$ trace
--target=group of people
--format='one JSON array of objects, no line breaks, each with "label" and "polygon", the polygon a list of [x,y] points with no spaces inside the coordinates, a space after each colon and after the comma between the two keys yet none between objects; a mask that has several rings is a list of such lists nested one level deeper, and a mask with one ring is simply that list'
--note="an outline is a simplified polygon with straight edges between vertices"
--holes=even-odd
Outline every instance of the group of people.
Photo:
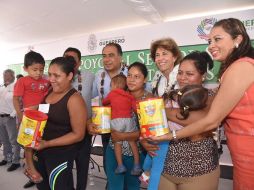
[{"label": "group of people", "polygon": [[[218,150],[212,131],[224,123],[229,148],[234,166],[233,179],[234,190],[245,190],[254,188],[254,149],[252,145],[254,141],[253,133],[254,119],[253,95],[254,87],[254,49],[242,22],[233,18],[217,21],[210,32],[208,50],[214,59],[212,60],[207,52],[193,52],[183,57],[176,42],[170,38],[164,38],[151,42],[151,56],[158,69],[152,82],[152,90],[147,83],[148,70],[143,63],[135,62],[127,67],[122,61],[122,50],[120,45],[116,43],[109,43],[102,49],[102,59],[104,68],[100,70],[94,75],[87,71],[80,71],[81,57],[80,51],[75,48],[67,48],[62,57],[54,58],[49,66],[47,79],[43,77],[45,61],[39,53],[30,52],[25,55],[24,67],[29,75],[20,79],[14,84],[14,73],[9,70],[4,71],[4,85],[0,90],[1,99],[6,98],[0,104],[0,137],[4,150],[4,158],[0,165],[5,165],[11,159],[13,167],[19,167],[19,147],[16,141],[17,133],[16,125],[20,123],[24,109],[37,109],[39,104],[45,104],[48,119],[43,136],[35,150],[25,147],[26,165],[25,174],[42,190],[53,189],[70,190],[74,188],[72,171],[74,161],[77,169],[77,182],[76,189],[86,189],[91,143],[91,135],[98,135],[99,131],[91,121],[92,114],[91,105],[91,98],[99,96],[100,105],[108,105],[112,106],[111,134],[101,134],[104,153],[103,160],[104,171],[107,177],[107,190],[129,189],[134,190],[140,188],[140,180],[148,184],[148,189],[194,190],[217,190],[220,174]],[[166,115],[168,120],[170,132],[161,136],[140,136],[138,119],[136,111],[136,102],[159,96],[164,99]],[[217,90],[208,90],[203,87],[207,71],[213,67],[213,60],[221,62],[220,85]]]}]

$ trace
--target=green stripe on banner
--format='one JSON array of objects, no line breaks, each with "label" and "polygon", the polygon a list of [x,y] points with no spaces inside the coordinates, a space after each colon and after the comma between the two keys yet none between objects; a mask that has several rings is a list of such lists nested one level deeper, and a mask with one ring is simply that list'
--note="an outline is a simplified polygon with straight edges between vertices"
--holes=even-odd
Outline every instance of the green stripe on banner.
[{"label": "green stripe on banner", "polygon": [[[139,50],[129,51],[123,52],[123,56],[124,62],[128,65],[136,61],[142,62],[143,63],[147,66],[149,74],[148,79],[150,82],[157,70],[157,69],[150,57],[150,52],[149,48],[144,50]],[[82,62],[81,66],[81,70],[89,70],[94,73],[96,73],[99,69],[103,68],[102,59],[102,54],[98,54],[96,55],[82,56],[81,60]],[[184,56],[188,54],[193,51],[206,51],[208,46],[207,44],[203,44],[201,45],[197,45],[181,46],[180,49]],[[211,71],[208,72],[207,79],[206,83],[216,83],[218,78],[218,74],[220,69],[220,63],[216,62],[215,62],[214,67]],[[15,72],[17,74],[21,73],[26,75],[23,70],[23,64],[16,64],[12,65],[9,65],[8,68],[13,69]],[[51,60],[47,60],[46,63],[45,69],[45,73],[47,74],[48,66]],[[252,40],[252,45],[254,48],[254,40]]]}]

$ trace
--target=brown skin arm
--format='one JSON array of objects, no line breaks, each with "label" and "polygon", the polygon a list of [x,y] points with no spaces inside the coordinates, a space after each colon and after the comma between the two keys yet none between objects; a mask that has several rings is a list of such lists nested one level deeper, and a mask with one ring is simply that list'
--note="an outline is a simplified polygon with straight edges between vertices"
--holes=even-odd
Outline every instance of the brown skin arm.
[{"label": "brown skin arm", "polygon": [[176,116],[180,117],[181,119],[180,109],[178,108],[165,108],[167,119],[171,121],[179,124],[180,125],[185,126],[190,124],[196,121],[208,113],[209,109],[214,98],[214,96],[208,96],[207,103],[206,103],[207,105],[205,109],[195,111],[191,111],[188,118],[183,120],[178,119]]},{"label": "brown skin arm", "polygon": [[[177,131],[177,138],[184,138],[217,128],[222,121],[234,108],[241,99],[248,88],[253,84],[254,80],[254,67],[251,63],[245,62],[235,64],[231,65],[224,74],[222,82],[219,90],[212,103],[209,111],[207,115],[201,119],[187,126],[181,130]],[[172,134],[168,134],[157,138],[150,137],[151,140],[157,141],[172,140]]]},{"label": "brown skin arm", "polygon": [[139,137],[140,133],[139,131],[129,132],[120,132],[113,130],[111,130],[111,137],[113,142],[124,141],[137,141]]},{"label": "brown skin arm", "polygon": [[69,145],[76,143],[82,140],[84,137],[86,131],[87,113],[85,101],[83,99],[77,92],[70,97],[67,106],[69,112],[72,131],[63,136],[47,141],[41,140],[41,141],[38,148],[35,149],[40,150],[45,148]]},{"label": "brown skin arm", "polygon": [[18,96],[13,96],[13,103],[17,116],[19,122],[21,122],[23,114],[21,111],[20,105],[21,101],[20,103],[20,97]]}]

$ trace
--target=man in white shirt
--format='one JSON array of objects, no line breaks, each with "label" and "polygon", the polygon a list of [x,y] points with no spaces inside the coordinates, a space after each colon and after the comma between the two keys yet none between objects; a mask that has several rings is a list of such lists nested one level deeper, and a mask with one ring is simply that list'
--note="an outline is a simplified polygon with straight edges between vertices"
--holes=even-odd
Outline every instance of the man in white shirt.
[{"label": "man in white shirt", "polygon": [[4,80],[4,84],[0,86],[0,138],[2,142],[3,146],[3,151],[4,159],[0,162],[0,166],[6,165],[8,163],[6,162],[11,162],[11,166],[6,170],[9,171],[13,171],[20,167],[20,147],[16,140],[17,138],[18,130],[16,127],[16,113],[13,104],[13,93],[15,76],[14,71],[10,70],[12,69],[8,69],[4,71],[3,76]]}]

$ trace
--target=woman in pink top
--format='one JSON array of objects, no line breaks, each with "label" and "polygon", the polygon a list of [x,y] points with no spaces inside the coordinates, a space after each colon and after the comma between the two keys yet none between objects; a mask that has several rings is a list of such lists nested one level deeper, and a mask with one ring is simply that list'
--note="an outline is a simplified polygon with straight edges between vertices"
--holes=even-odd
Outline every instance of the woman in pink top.
[{"label": "woman in pink top", "polygon": [[234,166],[233,177],[233,182],[234,190],[249,190],[254,189],[254,49],[251,45],[250,39],[242,22],[239,20],[233,18],[229,18],[218,21],[213,27],[209,36],[209,45],[208,49],[216,61],[220,61],[222,63],[221,78],[221,83],[217,94],[206,117],[178,131],[174,135],[170,134],[157,138],[153,138],[153,140],[161,141],[166,140],[179,139],[197,134],[216,128],[221,122],[225,121],[225,127],[228,144]]}]

